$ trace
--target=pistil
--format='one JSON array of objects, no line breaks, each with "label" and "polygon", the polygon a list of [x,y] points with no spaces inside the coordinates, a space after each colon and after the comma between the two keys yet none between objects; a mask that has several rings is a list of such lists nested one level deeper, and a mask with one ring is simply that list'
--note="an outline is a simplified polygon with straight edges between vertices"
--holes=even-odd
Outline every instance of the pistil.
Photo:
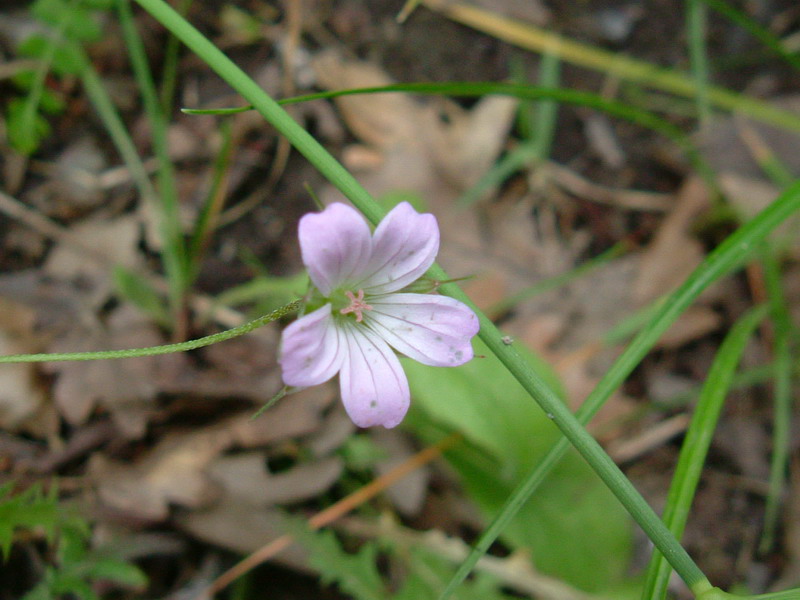
[{"label": "pistil", "polygon": [[341,315],[342,314],[354,313],[356,317],[356,322],[361,322],[363,319],[363,315],[362,311],[367,310],[372,310],[373,307],[364,302],[364,290],[358,290],[357,297],[352,291],[346,291],[345,294],[352,303],[348,306],[340,310]]}]

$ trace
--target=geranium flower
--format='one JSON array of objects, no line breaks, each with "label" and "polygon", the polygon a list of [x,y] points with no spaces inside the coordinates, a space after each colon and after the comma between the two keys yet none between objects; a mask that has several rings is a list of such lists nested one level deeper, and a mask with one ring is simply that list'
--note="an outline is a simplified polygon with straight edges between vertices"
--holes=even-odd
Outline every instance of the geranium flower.
[{"label": "geranium flower", "polygon": [[284,329],[279,360],[284,381],[288,386],[307,387],[322,383],[339,374],[342,401],[349,416],[360,427],[379,425],[390,428],[400,423],[407,411],[410,400],[408,380],[393,349],[424,364],[434,366],[458,366],[473,358],[471,339],[479,330],[478,318],[466,305],[450,297],[402,291],[425,273],[435,260],[439,245],[439,229],[434,215],[418,213],[406,202],[397,205],[380,223],[372,236],[366,222],[356,210],[342,203],[331,204],[322,213],[311,213],[302,217],[299,224],[299,236],[302,258],[314,287],[306,307],[307,313]]}]

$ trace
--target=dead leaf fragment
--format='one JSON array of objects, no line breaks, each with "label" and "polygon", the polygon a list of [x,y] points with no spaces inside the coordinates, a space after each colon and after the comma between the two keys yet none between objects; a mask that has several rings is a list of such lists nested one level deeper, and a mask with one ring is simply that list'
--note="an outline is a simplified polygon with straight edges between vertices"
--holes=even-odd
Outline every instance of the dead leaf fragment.
[{"label": "dead leaf fragment", "polygon": [[[71,236],[82,241],[82,243],[109,259],[107,263],[133,269],[141,264],[141,255],[138,249],[140,237],[140,220],[132,215],[113,219],[95,219],[84,222],[69,228]],[[65,242],[60,242],[54,247],[44,266],[44,273],[64,281],[79,282],[82,290],[92,306],[98,307],[108,299],[113,289],[111,274],[107,264],[101,264],[92,260],[87,260],[83,252]]]},{"label": "dead leaf fragment", "polygon": [[[110,411],[119,429],[126,437],[133,438],[141,437],[145,431],[148,408],[159,390],[154,375],[158,371],[158,357],[140,357],[121,360],[105,360],[49,363],[45,368],[59,377],[54,385],[53,394],[59,410],[67,422],[73,425],[83,424],[97,405],[101,405]],[[52,352],[72,352],[123,349],[153,346],[162,343],[162,337],[154,326],[131,306],[123,306],[112,313],[105,328],[99,326],[95,329],[76,328],[70,334],[54,343],[48,350]]]},{"label": "dead leaf fragment", "polygon": [[690,232],[698,215],[709,207],[710,196],[707,188],[700,178],[691,178],[684,183],[679,193],[675,207],[664,220],[656,235],[642,256],[636,279],[633,286],[633,296],[638,305],[642,306],[674,290],[703,260],[704,252],[700,243]]}]

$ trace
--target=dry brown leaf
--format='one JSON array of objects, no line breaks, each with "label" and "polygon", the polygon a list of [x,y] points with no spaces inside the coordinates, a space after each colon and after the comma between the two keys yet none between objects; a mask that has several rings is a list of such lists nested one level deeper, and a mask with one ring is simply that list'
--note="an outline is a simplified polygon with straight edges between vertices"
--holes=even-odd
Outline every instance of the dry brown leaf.
[{"label": "dry brown leaf", "polygon": [[[250,554],[287,532],[285,512],[273,508],[261,508],[255,511],[252,506],[235,498],[221,498],[219,502],[212,507],[202,510],[197,510],[178,515],[175,520],[180,527],[194,536],[207,542],[233,551],[242,555]],[[307,553],[300,545],[292,544],[276,556],[273,560],[305,573],[308,569]]]},{"label": "dry brown leaf", "polygon": [[[141,264],[142,258],[137,246],[140,238],[140,220],[134,216],[125,216],[115,219],[95,219],[78,224],[69,228],[71,234],[79,239],[87,246],[106,257],[110,263],[129,268],[135,268]],[[51,252],[44,266],[44,272],[53,277],[66,281],[78,282],[83,293],[91,305],[97,307],[103,304],[109,297],[113,289],[111,274],[107,266],[91,260],[87,260],[84,253],[66,243],[58,243]]]},{"label": "dry brown leaf", "polygon": [[[128,438],[138,438],[144,434],[150,405],[159,391],[155,375],[159,366],[159,360],[155,357],[140,357],[131,359],[49,363],[46,368],[50,372],[59,375],[53,387],[53,394],[58,407],[67,422],[73,425],[84,423],[98,404],[110,411],[119,429]],[[51,352],[71,352],[121,349],[154,346],[163,342],[161,335],[151,322],[129,306],[123,306],[112,313],[105,328],[98,326],[86,328],[76,327],[67,335],[47,349]]]},{"label": "dry brown leaf", "polygon": [[708,209],[710,205],[710,194],[703,181],[698,178],[690,178],[683,185],[677,197],[675,207],[663,221],[656,235],[643,254],[633,288],[633,295],[635,302],[642,306],[672,291],[702,262],[704,255],[702,245],[691,233],[691,229],[700,213]]},{"label": "dry brown leaf", "polygon": [[318,386],[286,398],[278,405],[252,420],[252,412],[242,413],[212,426],[189,433],[177,433],[169,435],[135,464],[131,465],[109,459],[97,454],[93,457],[90,467],[90,477],[95,483],[99,497],[104,504],[124,514],[149,521],[163,520],[168,516],[170,503],[191,508],[211,505],[224,491],[224,482],[217,482],[208,475],[209,466],[224,452],[233,446],[248,448],[269,444],[314,432],[323,422],[321,412],[331,401],[330,386]]},{"label": "dry brown leaf", "polygon": [[337,457],[332,457],[301,463],[285,471],[275,474],[268,471],[266,453],[262,451],[217,457],[211,464],[208,470],[209,477],[224,489],[227,495],[256,507],[291,503],[308,500],[329,489],[342,473],[343,461]]},{"label": "dry brown leaf", "polygon": [[[35,365],[31,363],[13,363],[0,365],[0,429],[8,431],[18,431],[40,408],[44,399],[42,389],[37,386],[35,380]],[[1,355],[28,353],[35,349],[33,334],[35,315],[31,308],[0,297],[0,351]]]},{"label": "dry brown leaf", "polygon": [[193,508],[208,505],[220,493],[204,472],[211,460],[231,444],[231,434],[223,426],[191,433],[168,435],[138,463],[130,465],[107,458],[101,454],[92,455],[89,466],[89,476],[95,483],[99,499],[107,506],[123,514],[148,521],[161,521],[168,517],[170,503]]},{"label": "dry brown leaf", "polygon": [[[371,165],[374,169],[364,184],[376,195],[399,189],[412,190],[432,199],[442,185],[442,177],[457,189],[464,189],[477,181],[496,159],[506,138],[512,122],[516,101],[506,97],[486,97],[468,112],[453,103],[441,101],[422,104],[402,93],[340,97],[336,102],[349,129],[365,144],[379,153],[383,161],[365,152],[356,153],[359,166]],[[388,85],[394,83],[380,68],[370,63],[345,59],[333,50],[319,54],[313,61],[313,67],[320,85],[328,89],[339,89]]]},{"label": "dry brown leaf", "polygon": [[[395,483],[387,489],[386,493],[400,513],[406,516],[417,516],[422,508],[427,493],[430,476],[430,469],[427,465],[413,471]],[[374,429],[369,432],[371,440],[386,451],[389,457],[377,462],[375,467],[378,474],[383,475],[412,457],[416,453],[415,449],[406,436],[396,430]]]},{"label": "dry brown leaf", "polygon": [[[773,183],[759,165],[757,161],[768,159],[770,154],[791,173],[800,173],[800,155],[797,151],[800,138],[797,133],[748,120],[741,116],[721,118],[715,121],[714,126],[703,129],[698,138],[698,145],[705,158],[718,174],[718,180],[729,201],[746,219],[753,217],[778,197],[781,189]],[[787,243],[795,257],[800,256],[800,238],[796,234],[800,217],[795,214],[776,230],[772,237]],[[800,95],[781,97],[773,101],[777,107],[800,114]]]}]

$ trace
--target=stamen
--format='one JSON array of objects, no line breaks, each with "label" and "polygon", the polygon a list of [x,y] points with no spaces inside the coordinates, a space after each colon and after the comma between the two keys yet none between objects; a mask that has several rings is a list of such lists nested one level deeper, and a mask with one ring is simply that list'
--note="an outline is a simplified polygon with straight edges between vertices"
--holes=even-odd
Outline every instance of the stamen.
[{"label": "stamen", "polygon": [[349,306],[340,310],[341,314],[355,313],[356,317],[356,322],[361,322],[363,319],[362,311],[367,310],[372,310],[373,307],[364,302],[364,290],[358,290],[358,294],[357,296],[350,291],[346,291],[345,294],[351,302]]}]

